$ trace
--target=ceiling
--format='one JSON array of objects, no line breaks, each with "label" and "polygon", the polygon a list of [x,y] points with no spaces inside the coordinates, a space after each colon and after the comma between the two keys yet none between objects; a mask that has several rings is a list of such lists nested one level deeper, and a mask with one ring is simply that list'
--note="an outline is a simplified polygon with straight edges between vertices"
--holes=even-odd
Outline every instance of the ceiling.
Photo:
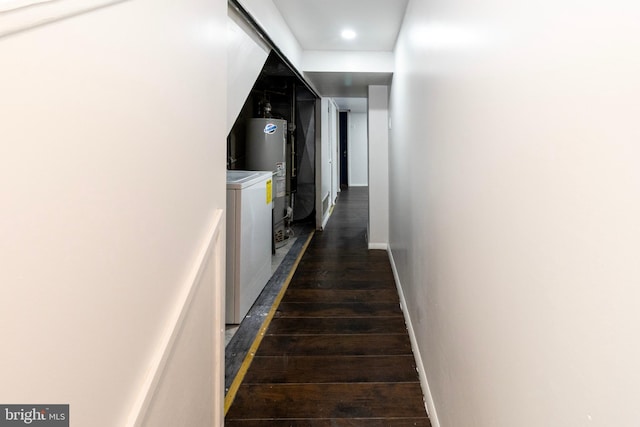
[{"label": "ceiling", "polygon": [[[408,0],[273,0],[291,30],[304,50],[381,51],[392,51],[404,16]],[[354,40],[343,40],[340,34],[342,30],[347,28],[354,30],[358,34]]]},{"label": "ceiling", "polygon": [[[339,51],[378,51],[389,52],[393,50],[409,0],[273,0],[294,35],[304,50]],[[389,85],[391,80],[391,73],[357,73],[335,72],[331,73],[315,72],[304,74],[323,96],[340,97],[366,97],[368,85]],[[351,40],[346,40],[341,37],[341,31],[348,28],[356,32],[357,36]]]}]

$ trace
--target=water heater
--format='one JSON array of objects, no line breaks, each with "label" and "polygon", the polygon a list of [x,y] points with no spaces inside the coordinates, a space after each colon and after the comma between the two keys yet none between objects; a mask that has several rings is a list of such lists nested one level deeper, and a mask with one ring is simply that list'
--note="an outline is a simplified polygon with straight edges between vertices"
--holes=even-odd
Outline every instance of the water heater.
[{"label": "water heater", "polygon": [[270,118],[254,118],[247,121],[246,157],[245,166],[247,170],[273,171],[273,191],[274,215],[273,224],[274,240],[277,244],[285,239],[284,221],[286,214],[286,138],[287,122],[283,120]]}]

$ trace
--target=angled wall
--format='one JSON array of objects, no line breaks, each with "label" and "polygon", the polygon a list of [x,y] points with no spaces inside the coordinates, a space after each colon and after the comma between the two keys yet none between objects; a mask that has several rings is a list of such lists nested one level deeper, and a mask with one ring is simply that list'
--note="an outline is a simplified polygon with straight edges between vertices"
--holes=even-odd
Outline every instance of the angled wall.
[{"label": "angled wall", "polygon": [[266,62],[270,49],[266,44],[233,8],[229,7],[228,11],[227,32],[227,83],[226,87],[227,111],[227,133],[230,132]]},{"label": "angled wall", "polygon": [[302,49],[277,8],[272,0],[239,0],[239,2],[247,11],[262,29],[266,32],[273,42],[287,58],[298,71],[302,71]]}]

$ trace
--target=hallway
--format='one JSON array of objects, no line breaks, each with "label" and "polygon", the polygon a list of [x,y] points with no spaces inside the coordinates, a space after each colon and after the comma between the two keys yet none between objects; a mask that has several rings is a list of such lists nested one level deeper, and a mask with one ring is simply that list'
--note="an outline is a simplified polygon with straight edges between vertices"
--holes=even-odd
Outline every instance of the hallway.
[{"label": "hallway", "polygon": [[353,187],[342,192],[325,231],[316,233],[306,251],[272,320],[226,416],[225,425],[245,427],[270,426],[429,426],[415,364],[391,269],[386,251],[368,251],[366,242],[367,206],[367,187]]}]

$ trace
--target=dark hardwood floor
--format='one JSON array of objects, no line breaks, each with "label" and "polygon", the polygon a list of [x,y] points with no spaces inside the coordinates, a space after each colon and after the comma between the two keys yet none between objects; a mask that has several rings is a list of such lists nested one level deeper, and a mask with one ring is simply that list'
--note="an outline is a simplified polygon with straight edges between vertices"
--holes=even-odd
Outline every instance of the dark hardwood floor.
[{"label": "dark hardwood floor", "polygon": [[379,427],[430,426],[424,405],[416,367],[386,251],[369,251],[366,243],[367,205],[367,188],[351,188],[342,192],[325,231],[316,233],[307,249],[273,318],[226,416],[225,425],[231,427],[259,427],[263,426],[302,427],[358,426]]}]

